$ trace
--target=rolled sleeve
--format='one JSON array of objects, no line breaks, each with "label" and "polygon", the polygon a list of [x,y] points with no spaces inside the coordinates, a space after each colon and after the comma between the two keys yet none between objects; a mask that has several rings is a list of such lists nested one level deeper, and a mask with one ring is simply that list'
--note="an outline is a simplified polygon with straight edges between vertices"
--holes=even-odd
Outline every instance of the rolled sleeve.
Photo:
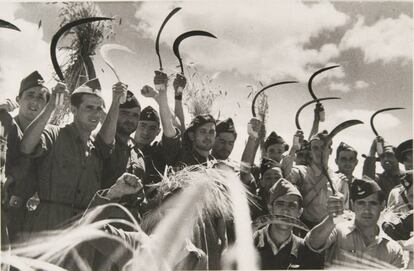
[{"label": "rolled sleeve", "polygon": [[102,159],[106,159],[110,157],[115,145],[115,138],[112,144],[106,144],[103,140],[100,134],[98,134],[95,139],[94,141],[94,145],[96,149],[97,153],[98,156]]},{"label": "rolled sleeve", "polygon": [[168,165],[171,165],[175,163],[180,153],[181,147],[181,135],[180,131],[176,128],[175,127],[176,133],[177,134],[173,137],[166,137],[164,134],[159,144],[158,145],[158,154],[163,156]]},{"label": "rolled sleeve", "polygon": [[37,158],[45,155],[50,152],[50,151],[53,147],[54,143],[55,143],[59,133],[60,129],[60,127],[52,125],[46,127],[41,136],[38,144],[30,155],[30,157],[35,158]]}]

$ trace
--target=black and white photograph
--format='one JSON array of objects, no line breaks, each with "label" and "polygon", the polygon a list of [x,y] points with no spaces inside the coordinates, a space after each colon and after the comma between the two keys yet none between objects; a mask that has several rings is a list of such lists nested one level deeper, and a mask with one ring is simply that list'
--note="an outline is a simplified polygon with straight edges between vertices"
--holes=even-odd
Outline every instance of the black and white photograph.
[{"label": "black and white photograph", "polygon": [[337,270],[414,269],[413,188],[413,1],[403,1],[196,0],[180,1],[0,1],[0,102],[1,270],[91,271],[95,270],[152,271],[177,270],[284,270],[288,269]]}]

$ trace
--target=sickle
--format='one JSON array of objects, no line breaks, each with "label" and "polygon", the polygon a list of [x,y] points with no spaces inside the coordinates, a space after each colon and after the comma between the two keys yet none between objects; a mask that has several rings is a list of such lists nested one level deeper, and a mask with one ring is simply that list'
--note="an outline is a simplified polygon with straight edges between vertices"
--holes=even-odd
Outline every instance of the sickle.
[{"label": "sickle", "polygon": [[310,94],[315,101],[317,98],[312,88],[312,82],[315,77],[319,74],[325,71],[335,68],[339,67],[339,65],[334,65],[336,66],[331,66],[323,68],[315,72],[310,78],[308,82],[308,89]]},{"label": "sickle", "polygon": [[182,8],[178,7],[174,9],[167,15],[167,16],[164,20],[158,32],[156,39],[155,47],[156,53],[158,57],[159,61],[160,69],[160,71],[164,70],[162,68],[162,62],[160,54],[159,43],[161,33],[164,27],[170,18]]},{"label": "sickle", "polygon": [[179,46],[182,41],[187,38],[193,36],[204,36],[213,38],[217,38],[217,37],[210,33],[205,31],[196,30],[194,31],[189,31],[182,34],[175,39],[173,46],[173,50],[176,57],[178,58],[181,70],[181,74],[184,74],[183,65],[179,50]]},{"label": "sickle", "polygon": [[18,31],[21,31],[18,27],[11,23],[4,20],[0,19],[0,28],[6,28]]},{"label": "sickle", "polygon": [[[363,124],[363,122],[359,120],[349,120],[340,124],[333,129],[328,135],[325,139],[325,144],[327,144],[332,140],[334,136],[343,130],[352,126],[359,124]],[[333,182],[328,173],[328,171],[323,162],[323,156],[321,156],[321,160],[322,170],[324,174],[327,178],[331,188],[334,195],[336,195],[336,190],[334,189]]]},{"label": "sickle", "polygon": [[253,101],[252,102],[251,108],[253,116],[254,117],[256,117],[255,106],[255,104],[256,100],[261,93],[265,90],[271,87],[273,87],[279,85],[294,83],[298,83],[298,81],[284,81],[282,82],[274,83],[267,86],[266,86],[259,91],[254,97]]},{"label": "sickle", "polygon": [[119,82],[121,82],[121,80],[114,66],[110,60],[109,56],[109,52],[112,50],[118,50],[126,52],[133,54],[135,54],[135,52],[124,46],[117,44],[103,44],[100,49],[100,53],[104,61],[107,65],[113,72]]},{"label": "sickle", "polygon": [[298,110],[295,117],[295,122],[297,130],[301,130],[301,127],[299,123],[299,116],[302,110],[307,106],[313,103],[319,103],[321,101],[325,100],[342,99],[338,97],[327,97],[325,98],[321,98],[314,100],[308,102],[302,105]]},{"label": "sickle", "polygon": [[373,131],[376,136],[378,136],[378,133],[376,129],[375,128],[374,123],[374,119],[376,115],[382,112],[394,110],[406,109],[405,108],[399,107],[393,107],[391,108],[385,108],[377,111],[371,116],[370,120],[370,124]]},{"label": "sickle", "polygon": [[91,22],[99,21],[104,20],[112,20],[112,18],[104,17],[88,17],[90,18],[85,18],[73,21],[65,25],[58,30],[54,35],[51,42],[50,51],[51,60],[55,71],[61,81],[64,81],[64,77],[59,65],[57,58],[56,52],[57,44],[61,36],[68,30],[73,27],[83,24]]}]

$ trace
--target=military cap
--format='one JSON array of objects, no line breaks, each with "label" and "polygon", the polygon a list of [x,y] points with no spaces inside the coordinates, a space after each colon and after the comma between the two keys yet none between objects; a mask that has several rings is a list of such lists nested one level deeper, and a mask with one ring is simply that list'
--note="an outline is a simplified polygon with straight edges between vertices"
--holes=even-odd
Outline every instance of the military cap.
[{"label": "military cap", "polygon": [[130,91],[128,89],[125,103],[119,105],[121,106],[118,107],[122,108],[126,108],[126,109],[139,107],[140,109],[140,105],[137,99],[134,94]]},{"label": "military cap", "polygon": [[77,88],[72,92],[71,96],[78,94],[89,94],[97,96],[103,99],[102,95],[101,86],[99,81],[97,77],[86,82]]},{"label": "military cap", "polygon": [[216,126],[216,133],[218,134],[224,132],[230,133],[237,134],[235,129],[233,120],[231,118],[227,118],[227,119],[219,121],[217,121]]},{"label": "military cap", "polygon": [[157,111],[153,108],[150,106],[146,106],[141,112],[139,121],[156,121],[159,125],[160,121],[160,118]]},{"label": "military cap", "polygon": [[283,178],[281,178],[270,188],[269,193],[269,200],[268,204],[272,204],[277,198],[287,195],[294,195],[299,197],[301,202],[303,198],[301,194],[295,185]]},{"label": "military cap", "polygon": [[273,130],[265,141],[264,144],[265,151],[269,146],[276,144],[284,144],[285,146],[285,150],[286,152],[289,148],[289,145],[286,143],[282,137],[278,135],[277,135]]},{"label": "military cap", "polygon": [[197,128],[207,123],[213,123],[216,125],[215,119],[209,114],[201,114],[203,115],[198,115],[195,117],[194,117],[189,126],[187,129],[187,131],[193,131]]},{"label": "military cap", "polygon": [[356,179],[351,183],[350,190],[350,199],[355,200],[365,198],[377,192],[381,192],[382,194],[382,191],[380,187],[375,181],[370,178],[364,175],[362,179]]},{"label": "military cap", "polygon": [[264,173],[268,170],[270,169],[278,166],[278,163],[274,160],[264,157],[262,160],[260,165],[260,169],[261,177],[263,177]]},{"label": "military cap", "polygon": [[336,157],[339,157],[340,152],[343,151],[350,151],[355,153],[356,156],[358,152],[351,146],[343,142],[341,142],[337,148],[336,153]]},{"label": "military cap", "polygon": [[397,159],[400,163],[403,163],[404,161],[405,154],[413,151],[413,141],[414,140],[410,139],[403,142],[397,147],[395,151],[395,155]]},{"label": "military cap", "polygon": [[20,86],[19,92],[19,96],[26,90],[30,88],[40,86],[46,89],[48,93],[50,93],[49,89],[44,86],[44,80],[42,76],[40,75],[38,71],[34,71],[22,80]]}]

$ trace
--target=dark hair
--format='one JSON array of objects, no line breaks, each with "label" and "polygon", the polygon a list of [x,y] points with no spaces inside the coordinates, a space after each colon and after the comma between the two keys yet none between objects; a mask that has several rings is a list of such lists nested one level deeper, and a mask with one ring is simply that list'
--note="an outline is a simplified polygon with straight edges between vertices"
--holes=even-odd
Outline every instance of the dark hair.
[{"label": "dark hair", "polygon": [[[380,190],[376,192],[377,194],[378,199],[381,204],[383,202],[386,201],[386,197],[385,193],[381,190]],[[354,202],[359,199],[351,198],[350,196],[350,201],[351,199],[353,203]]]},{"label": "dark hair", "polygon": [[82,98],[85,93],[75,93],[70,96],[70,101],[71,105],[77,108],[79,108],[80,104],[81,104],[83,99]]},{"label": "dark hair", "polygon": [[[49,91],[46,91],[46,102],[49,102],[51,95]],[[23,94],[27,89],[25,90],[20,92],[18,96],[20,98],[21,98]],[[44,86],[42,88],[48,89]]]}]

